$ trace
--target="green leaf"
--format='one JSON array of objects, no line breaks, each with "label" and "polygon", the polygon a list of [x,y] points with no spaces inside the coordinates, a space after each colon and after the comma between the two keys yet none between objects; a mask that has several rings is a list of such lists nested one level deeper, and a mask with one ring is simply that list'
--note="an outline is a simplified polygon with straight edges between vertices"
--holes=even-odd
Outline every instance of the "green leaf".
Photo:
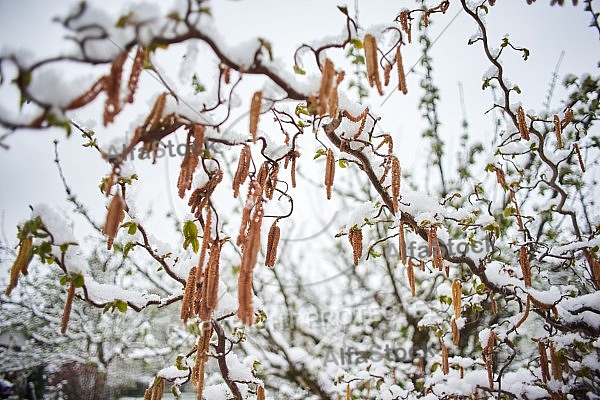
[{"label": "green leaf", "polygon": [[123,248],[123,257],[127,257],[129,252],[135,248],[135,242],[127,242]]},{"label": "green leaf", "polygon": [[521,90],[519,86],[515,85],[513,88],[513,89],[516,93],[521,94]]},{"label": "green leaf", "polygon": [[301,114],[305,115],[310,116],[310,115],[307,109],[306,104],[302,103],[298,103],[296,106],[295,111],[295,115],[299,118]]},{"label": "green leaf", "polygon": [[490,86],[490,80],[489,78],[485,78],[482,85],[482,90],[484,90],[488,87]]},{"label": "green leaf", "polygon": [[352,40],[351,38],[351,43],[354,47],[358,49],[362,49],[363,47],[363,43],[360,39],[354,38]]},{"label": "green leaf", "polygon": [[339,6],[337,7],[344,15],[348,16],[348,8],[345,6]]},{"label": "green leaf", "polygon": [[67,284],[68,280],[67,276],[66,275],[61,277],[59,282],[61,283],[59,284],[63,286]]},{"label": "green leaf", "polygon": [[450,305],[452,304],[452,299],[449,297],[444,295],[440,295],[439,300],[440,302],[445,304]]},{"label": "green leaf", "polygon": [[187,249],[191,243],[194,253],[197,253],[199,249],[198,228],[194,221],[190,220],[184,221],[183,232],[184,238],[183,249]]},{"label": "green leaf", "polygon": [[273,60],[272,47],[271,43],[263,38],[258,38],[260,44],[263,49],[264,47],[267,51],[269,56],[269,58],[271,61]]},{"label": "green leaf", "polygon": [[185,363],[185,356],[183,355],[179,355],[176,357],[175,364],[176,368],[179,370],[187,370],[189,369],[187,365]]},{"label": "green leaf", "polygon": [[137,231],[137,224],[133,222],[129,225],[128,232],[129,235],[134,235]]},{"label": "green leaf", "polygon": [[120,17],[115,24],[115,27],[118,28],[123,28],[129,24],[133,16],[133,13],[130,11],[129,13]]},{"label": "green leaf", "polygon": [[71,125],[70,121],[66,120],[62,120],[57,117],[54,113],[49,113],[47,117],[46,118],[46,122],[47,120],[49,126],[53,126],[62,128],[65,130],[67,137],[69,137],[72,131],[71,129]]},{"label": "green leaf", "polygon": [[197,238],[193,238],[195,239],[191,240],[192,249],[194,253],[198,253],[199,249],[199,240]]},{"label": "green leaf", "polygon": [[294,72],[297,74],[301,75],[305,75],[306,73],[306,71],[305,71],[296,64],[295,64],[293,68]]},{"label": "green leaf", "polygon": [[128,306],[126,302],[122,300],[118,299],[115,302],[115,306],[118,310],[119,312],[124,313],[128,310],[127,309]]},{"label": "green leaf", "polygon": [[84,283],[84,279],[83,275],[77,274],[76,274],[72,277],[72,281],[74,285],[76,288],[80,288],[83,287]]},{"label": "green leaf", "polygon": [[31,82],[32,76],[31,78],[31,73],[28,73],[24,75],[23,74],[22,81],[25,86],[29,86],[29,85]]},{"label": "green leaf", "polygon": [[177,11],[173,11],[167,15],[168,18],[175,21],[179,21],[182,19]]},{"label": "green leaf", "polygon": [[207,91],[206,90],[206,89],[200,82],[196,74],[193,74],[192,81],[192,86],[194,90],[194,94],[196,94]]},{"label": "green leaf", "polygon": [[327,154],[327,151],[324,149],[318,149],[316,152],[314,157],[313,160],[318,158]]},{"label": "green leaf", "polygon": [[184,223],[183,230],[184,237],[188,238],[191,237],[196,237],[198,234],[198,230],[197,226],[194,221],[190,220],[186,220]]},{"label": "green leaf", "polygon": [[347,168],[349,164],[347,160],[343,159],[339,159],[341,160],[338,160],[338,164],[340,168]]},{"label": "green leaf", "polygon": [[360,55],[356,55],[358,56],[355,56],[352,62],[352,64],[357,65],[362,64],[360,65],[365,64],[365,60],[364,56]]},{"label": "green leaf", "polygon": [[377,258],[382,256],[382,254],[377,252],[376,252],[374,248],[371,248],[369,251],[369,255],[374,258]]}]

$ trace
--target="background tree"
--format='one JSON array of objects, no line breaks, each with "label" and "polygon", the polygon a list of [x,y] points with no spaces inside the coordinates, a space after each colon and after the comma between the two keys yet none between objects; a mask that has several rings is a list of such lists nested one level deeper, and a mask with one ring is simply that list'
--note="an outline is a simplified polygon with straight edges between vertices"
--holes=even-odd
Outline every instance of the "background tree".
[{"label": "background tree", "polygon": [[[468,42],[479,50],[489,66],[482,87],[494,93],[489,113],[496,121],[497,136],[488,145],[469,140],[466,117],[456,173],[446,173],[443,159],[446,134],[438,119],[440,96],[436,87],[428,24],[446,18],[450,1],[404,9],[387,24],[361,29],[346,7],[339,7],[345,30],[338,38],[300,46],[293,55],[293,67],[284,68],[268,39],[258,37],[242,48],[230,48],[217,33],[208,2],[187,0],[163,13],[158,9],[128,10],[115,21],[102,10],[82,2],[60,20],[76,48],[69,54],[33,61],[15,53],[0,57],[6,85],[14,85],[20,94],[19,111],[0,113],[0,124],[10,131],[59,127],[82,136],[86,150],[101,155],[109,169],[99,188],[107,198],[107,215],[102,231],[118,262],[103,271],[93,244],[89,249],[70,232],[69,224],[45,205],[34,206],[30,219],[19,225],[19,243],[6,294],[20,289],[32,260],[51,265],[42,271],[64,295],[61,330],[70,333],[74,302],[127,312],[124,325],[136,324],[133,310],[154,323],[150,310],[162,307],[176,310],[192,338],[170,366],[159,370],[146,391],[146,398],[161,398],[167,381],[177,388],[191,380],[200,398],[265,398],[265,390],[277,398],[353,398],[465,398],[491,395],[508,398],[581,398],[599,393],[598,358],[600,265],[598,261],[598,217],[594,209],[597,142],[598,79],[588,75],[563,80],[570,95],[559,108],[534,111],[519,103],[520,87],[506,78],[506,54],[529,57],[529,50],[508,37],[492,38],[484,21],[487,14],[494,14],[493,2],[459,2],[477,32]],[[375,106],[366,104],[361,79],[366,79],[373,99],[394,87],[408,97],[415,94],[406,81],[405,55],[417,36],[422,47],[420,109],[428,125],[423,137],[430,142],[433,171],[425,188],[401,167],[392,133],[384,131]],[[177,224],[181,233],[174,246],[159,240],[161,232],[150,231],[136,206],[136,175],[127,162],[134,158],[155,162],[175,150],[170,140],[179,136],[186,149],[174,190],[190,206],[190,214]],[[312,186],[322,186],[317,208],[327,211],[326,198],[341,209],[335,245],[323,244],[328,263],[341,272],[336,285],[316,282],[301,268],[306,249],[294,249],[293,232],[304,229],[289,222],[303,203],[315,208],[299,191]],[[202,64],[204,75],[184,71],[184,85],[172,81],[162,67],[188,43],[184,63],[195,63],[193,42],[209,54]],[[97,75],[86,88],[58,78],[56,71],[74,64]],[[134,127],[132,134],[108,139],[107,128],[125,119]],[[102,117],[103,128],[95,130],[76,120],[85,111]],[[128,112],[142,94],[150,103],[149,111],[139,118]],[[163,85],[159,93],[142,92],[146,72]],[[403,358],[385,350],[390,343],[410,343]],[[584,4],[599,32],[597,15],[590,0]],[[340,318],[340,331],[331,336],[332,319]],[[351,322],[341,322],[344,309],[353,309]],[[345,83],[352,72],[357,73],[348,92]],[[238,121],[236,111],[240,106],[249,112]],[[306,154],[307,142],[315,147],[314,158]],[[327,218],[307,225],[329,226]],[[367,310],[362,318],[355,318],[357,308]],[[151,268],[134,261],[142,256]],[[142,277],[133,282],[126,272]],[[450,247],[457,238],[465,245]],[[411,251],[415,243],[425,251]]]}]

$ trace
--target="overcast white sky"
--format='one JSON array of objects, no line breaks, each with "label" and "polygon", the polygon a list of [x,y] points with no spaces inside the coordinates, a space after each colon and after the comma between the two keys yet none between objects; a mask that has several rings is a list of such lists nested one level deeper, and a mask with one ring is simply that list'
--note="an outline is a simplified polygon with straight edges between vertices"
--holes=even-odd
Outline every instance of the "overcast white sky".
[{"label": "overcast white sky", "polygon": [[[597,32],[588,27],[591,16],[580,6],[549,7],[549,0],[540,0],[528,7],[523,0],[497,2],[488,19],[489,31],[498,44],[504,34],[510,33],[511,43],[531,49],[531,57],[526,63],[517,55],[504,58],[508,77],[524,91],[520,99],[527,108],[541,109],[556,63],[563,49],[565,54],[559,74],[588,72],[596,74],[600,46]],[[64,170],[73,190],[99,220],[104,218],[104,199],[97,189],[100,178],[108,169],[95,153],[81,149],[82,140],[76,134],[67,141],[62,131],[48,132],[21,132],[12,136],[7,142],[12,148],[8,151],[0,149],[0,211],[3,215],[3,228],[12,244],[17,223],[28,216],[28,205],[43,202],[58,204],[66,210],[70,209],[64,202],[64,192],[55,167],[52,139],[59,138]],[[436,38],[443,29],[448,27],[433,47],[435,79],[441,90],[442,137],[447,141],[448,162],[451,166],[462,130],[458,86],[462,82],[470,131],[475,138],[488,143],[492,141],[493,130],[491,118],[482,114],[491,104],[490,94],[481,92],[481,77],[489,66],[483,59],[480,45],[467,46],[466,42],[476,30],[474,23],[460,8],[460,2],[453,0],[446,16],[433,16],[432,38]],[[344,29],[344,19],[335,6],[346,3],[353,13],[354,2],[279,0],[275,2],[264,0],[231,1],[223,0],[211,4],[212,12],[223,37],[231,44],[243,42],[254,36],[264,37],[272,42],[275,56],[292,65],[293,51],[298,44],[338,34]],[[0,49],[29,49],[41,55],[54,54],[66,44],[61,38],[63,33],[51,20],[53,16],[64,15],[71,1],[42,2],[34,0],[13,1],[0,0]],[[425,166],[426,148],[419,138],[423,127],[416,106],[420,93],[418,88],[419,76],[412,73],[408,78],[409,96],[394,92],[388,101],[381,105],[385,97],[372,100],[372,109],[382,117],[381,127],[393,134],[403,168],[420,177]],[[143,180],[140,191],[153,194],[139,206],[152,208],[160,216],[169,208],[165,175],[176,176],[180,159],[165,159],[157,165],[135,164]],[[411,6],[413,2],[392,2],[385,0],[359,1],[359,22],[362,27],[393,20],[402,5]],[[414,41],[404,54],[405,68],[412,66],[420,55],[419,45]],[[6,79],[0,91],[0,104],[14,104],[17,100]],[[94,1],[113,10],[116,17],[122,8],[121,1]],[[180,217],[188,211],[185,203],[175,198],[175,208]],[[557,87],[553,104],[556,108],[563,90]],[[170,196],[175,196],[175,182],[171,179]]]}]

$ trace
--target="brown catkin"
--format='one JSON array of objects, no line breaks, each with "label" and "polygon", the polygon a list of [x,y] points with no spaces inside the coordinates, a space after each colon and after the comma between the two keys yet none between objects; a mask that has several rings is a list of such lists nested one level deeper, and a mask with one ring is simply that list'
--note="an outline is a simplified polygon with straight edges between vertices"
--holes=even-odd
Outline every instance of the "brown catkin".
[{"label": "brown catkin", "polygon": [[245,245],[246,240],[247,236],[246,233],[250,217],[251,208],[245,206],[242,212],[242,219],[238,236],[236,243],[237,245],[242,247],[242,249]]},{"label": "brown catkin", "polygon": [[209,207],[206,211],[206,215],[204,223],[203,232],[203,237],[199,254],[199,259],[196,272],[196,282],[199,283],[202,279],[204,268],[204,264],[206,257],[206,253],[209,246],[212,240],[211,238],[212,230],[212,212]]},{"label": "brown catkin", "polygon": [[352,227],[349,232],[349,240],[353,250],[353,257],[354,265],[358,265],[358,263],[362,254],[363,236],[361,228]]},{"label": "brown catkin", "polygon": [[71,312],[73,302],[75,293],[75,284],[71,281],[68,289],[66,301],[64,310],[61,321],[61,334],[65,334],[67,330]]},{"label": "brown catkin", "polygon": [[262,194],[262,190],[260,184],[255,181],[251,181],[248,186],[247,197],[242,214],[242,220],[240,226],[239,233],[236,244],[242,247],[242,252],[245,247],[248,237],[248,232],[250,224],[251,211],[252,209],[260,199]]},{"label": "brown catkin", "polygon": [[437,236],[437,226],[432,226],[429,231],[429,243],[430,251],[432,255],[434,265],[439,271],[443,271],[443,259],[442,252]]},{"label": "brown catkin", "polygon": [[31,261],[33,256],[32,245],[32,237],[27,237],[21,241],[19,251],[15,260],[11,268],[9,285],[6,289],[5,293],[8,297],[12,291],[16,286],[18,282],[19,274],[27,275],[27,270],[28,266]]},{"label": "brown catkin", "polygon": [[520,264],[524,282],[527,287],[531,286],[531,273],[529,259],[529,255],[526,247],[521,245],[520,251],[519,264]]},{"label": "brown catkin", "polygon": [[165,384],[165,379],[163,378],[159,378],[157,382],[156,380],[151,387],[147,389],[146,390],[144,394],[144,400],[162,400],[163,394],[164,394]]},{"label": "brown catkin", "polygon": [[529,140],[530,138],[525,118],[525,114],[523,108],[520,106],[517,111],[517,116],[518,128],[522,138],[525,140]]},{"label": "brown catkin", "polygon": [[368,114],[363,112],[364,113],[360,115],[363,115],[362,119],[359,121],[361,122],[357,131],[354,135],[354,139],[358,139],[362,133],[366,124],[366,122]]},{"label": "brown catkin", "polygon": [[[199,161],[199,153],[192,151],[187,151],[183,159],[181,164],[180,171],[177,184],[179,197],[182,198],[185,196],[185,192],[191,188],[194,173]],[[186,144],[186,148],[190,149],[192,144],[191,139],[191,133],[189,133],[187,137]]]},{"label": "brown catkin", "polygon": [[95,99],[99,94],[105,90],[105,76],[96,81],[93,86],[84,93],[71,101],[66,108],[68,110],[74,109],[82,107],[86,105]]},{"label": "brown catkin", "polygon": [[[206,277],[207,291],[206,305],[208,313],[208,319],[216,307],[218,302],[219,276],[219,267],[221,245],[220,247],[220,241],[216,240],[211,244],[210,250],[210,254],[207,267],[207,273]],[[199,317],[203,319],[202,316]]]},{"label": "brown catkin", "polygon": [[378,56],[377,54],[378,50],[376,40],[373,35],[367,34],[364,39],[365,59],[367,67],[367,74],[369,85],[372,87],[376,87],[380,95],[383,95],[383,92],[379,74],[378,63]]},{"label": "brown catkin", "polygon": [[339,85],[343,80],[345,76],[344,70],[340,72],[335,75],[337,76],[335,85],[332,86],[331,91],[329,98],[328,110],[329,114],[332,118],[337,118],[339,111],[339,98],[338,89]]},{"label": "brown catkin", "polygon": [[493,294],[493,293],[490,294],[490,298],[492,314],[495,315],[498,313],[497,302]]},{"label": "brown catkin", "polygon": [[252,136],[253,142],[256,142],[256,138],[260,113],[261,109],[262,97],[262,91],[257,91],[259,92],[255,92],[252,98],[250,110],[250,123],[249,130]]},{"label": "brown catkin", "polygon": [[565,115],[563,121],[562,119],[562,124],[561,128],[564,129],[572,120],[574,115],[572,110],[573,109],[569,108],[565,111]]},{"label": "brown catkin", "polygon": [[542,377],[543,382],[545,383],[549,381],[550,379],[550,374],[548,364],[548,360],[545,343],[540,339],[538,342],[538,350],[540,357],[539,361]]},{"label": "brown catkin", "polygon": [[457,279],[452,282],[452,303],[454,310],[454,317],[459,318],[461,314],[462,302],[462,286],[460,281]]},{"label": "brown catkin", "polygon": [[403,31],[407,34],[407,39],[408,43],[411,43],[411,31],[410,16],[410,12],[407,10],[403,10],[398,17],[399,20]]},{"label": "brown catkin", "polygon": [[406,79],[406,75],[404,69],[402,56],[401,52],[401,48],[400,44],[397,48],[396,55],[396,60],[398,76],[398,88],[402,93],[406,95],[408,91],[407,86]]},{"label": "brown catkin", "polygon": [[392,64],[386,64],[386,65],[384,69],[384,86],[386,86],[387,87],[389,85],[392,68]]},{"label": "brown catkin", "polygon": [[497,181],[505,190],[507,188],[504,171],[500,168],[499,167],[495,167],[495,170]]},{"label": "brown catkin", "polygon": [[163,379],[162,377],[156,387],[156,388],[154,395],[154,399],[152,400],[162,400],[166,384],[164,377]]},{"label": "brown catkin", "polygon": [[452,319],[452,324],[451,324],[453,339],[453,343],[456,347],[457,346],[459,345],[460,337],[460,331],[458,328],[456,321],[456,319]]},{"label": "brown catkin", "polygon": [[257,389],[257,400],[265,400],[265,391],[264,387],[260,386]]},{"label": "brown catkin", "polygon": [[325,172],[325,178],[324,182],[326,187],[327,195],[327,200],[331,199],[331,195],[335,172],[335,161],[332,149],[328,149],[327,152]]},{"label": "brown catkin", "polygon": [[442,370],[444,375],[447,375],[449,372],[448,349],[442,341],[441,350]]},{"label": "brown catkin", "polygon": [[106,126],[113,121],[115,116],[121,111],[120,98],[120,91],[123,66],[127,58],[127,52],[123,52],[116,56],[111,66],[111,70],[109,75],[105,76],[105,86],[107,97],[105,103],[103,118],[103,125]]},{"label": "brown catkin", "polygon": [[559,357],[555,348],[554,342],[550,341],[549,345],[550,349],[550,360],[552,376],[553,380],[558,381],[562,380],[562,370],[560,361]]},{"label": "brown catkin", "polygon": [[261,166],[256,177],[256,181],[260,186],[260,192],[262,195],[262,192],[266,186],[266,184],[269,174],[269,165],[268,161],[265,161]]},{"label": "brown catkin", "polygon": [[192,372],[192,381],[196,387],[197,397],[198,400],[202,400],[203,398],[205,365],[208,359],[208,353],[210,345],[210,339],[212,335],[212,326],[210,322],[206,321],[202,325],[202,335],[198,338],[195,363]]},{"label": "brown catkin", "polygon": [[400,259],[403,265],[407,264],[406,248],[405,235],[404,228],[404,224],[401,220],[399,226],[399,253]]},{"label": "brown catkin", "polygon": [[161,121],[166,102],[167,93],[163,92],[157,98],[150,113],[146,119],[145,124],[144,122],[144,127],[147,131],[151,131],[157,129]]},{"label": "brown catkin", "polygon": [[277,248],[280,236],[280,229],[277,225],[277,219],[272,225],[270,229],[268,234],[267,249],[265,261],[265,265],[268,267],[273,268],[275,264],[277,253]]},{"label": "brown catkin", "polygon": [[412,296],[415,296],[416,290],[415,278],[414,271],[414,266],[411,260],[409,260],[407,268],[407,278],[411,292]]},{"label": "brown catkin", "polygon": [[206,129],[206,126],[201,124],[193,124],[191,130],[194,138],[194,142],[192,146],[193,151],[199,154],[204,146]]},{"label": "brown catkin", "polygon": [[181,306],[180,317],[185,324],[187,321],[191,315],[193,304],[195,298],[196,282],[196,271],[197,267],[193,266],[190,270],[188,274],[188,278],[185,285],[184,293]]},{"label": "brown catkin", "polygon": [[328,112],[329,100],[330,95],[332,91],[334,77],[335,75],[334,64],[330,59],[326,59],[323,66],[322,71],[322,75],[320,88],[319,92],[318,107],[317,107],[319,116],[323,116]]},{"label": "brown catkin", "polygon": [[557,147],[559,148],[563,148],[562,133],[562,128],[561,121],[558,115],[555,114],[553,118],[555,134],[557,142]]},{"label": "brown catkin", "polygon": [[237,316],[245,325],[249,326],[253,324],[254,313],[253,310],[252,285],[252,273],[245,273],[242,275],[241,273],[238,282],[238,307]]},{"label": "brown catkin", "polygon": [[146,52],[145,47],[139,46],[136,53],[132,66],[128,82],[128,94],[127,103],[133,103],[135,94],[138,84],[140,74],[143,69],[144,63],[146,56]]},{"label": "brown catkin", "polygon": [[293,157],[292,155],[290,172],[291,176],[291,180],[292,188],[296,188],[296,160],[298,156],[299,158],[299,152],[295,151]]},{"label": "brown catkin", "polygon": [[573,147],[577,155],[580,167],[583,173],[584,172],[586,171],[585,165],[583,161],[582,155],[579,147],[577,143],[575,143],[574,142]]},{"label": "brown catkin", "polygon": [[394,214],[398,214],[398,209],[400,193],[401,183],[401,170],[400,163],[397,157],[392,156],[391,171],[392,172],[391,179],[391,188],[392,194],[393,210]]},{"label": "brown catkin", "polygon": [[244,145],[241,150],[235,175],[234,176],[232,186],[234,198],[238,198],[240,186],[244,183],[248,176],[251,160],[251,154],[249,146]]},{"label": "brown catkin", "polygon": [[265,194],[268,200],[272,200],[276,190],[278,178],[279,164],[275,163],[269,171],[266,181],[265,190]]},{"label": "brown catkin", "polygon": [[261,202],[258,201],[251,216],[247,237],[247,241],[242,250],[242,257],[238,282],[238,316],[245,325],[252,325],[254,318],[254,314],[252,288],[253,270],[256,264],[258,254],[260,247],[261,226],[264,213]]},{"label": "brown catkin", "polygon": [[123,200],[119,194],[113,195],[113,197],[108,210],[104,228],[103,229],[103,233],[108,237],[107,244],[107,248],[109,251],[112,247],[113,242],[119,228],[121,222],[124,216],[123,209],[124,211],[124,204]]}]

